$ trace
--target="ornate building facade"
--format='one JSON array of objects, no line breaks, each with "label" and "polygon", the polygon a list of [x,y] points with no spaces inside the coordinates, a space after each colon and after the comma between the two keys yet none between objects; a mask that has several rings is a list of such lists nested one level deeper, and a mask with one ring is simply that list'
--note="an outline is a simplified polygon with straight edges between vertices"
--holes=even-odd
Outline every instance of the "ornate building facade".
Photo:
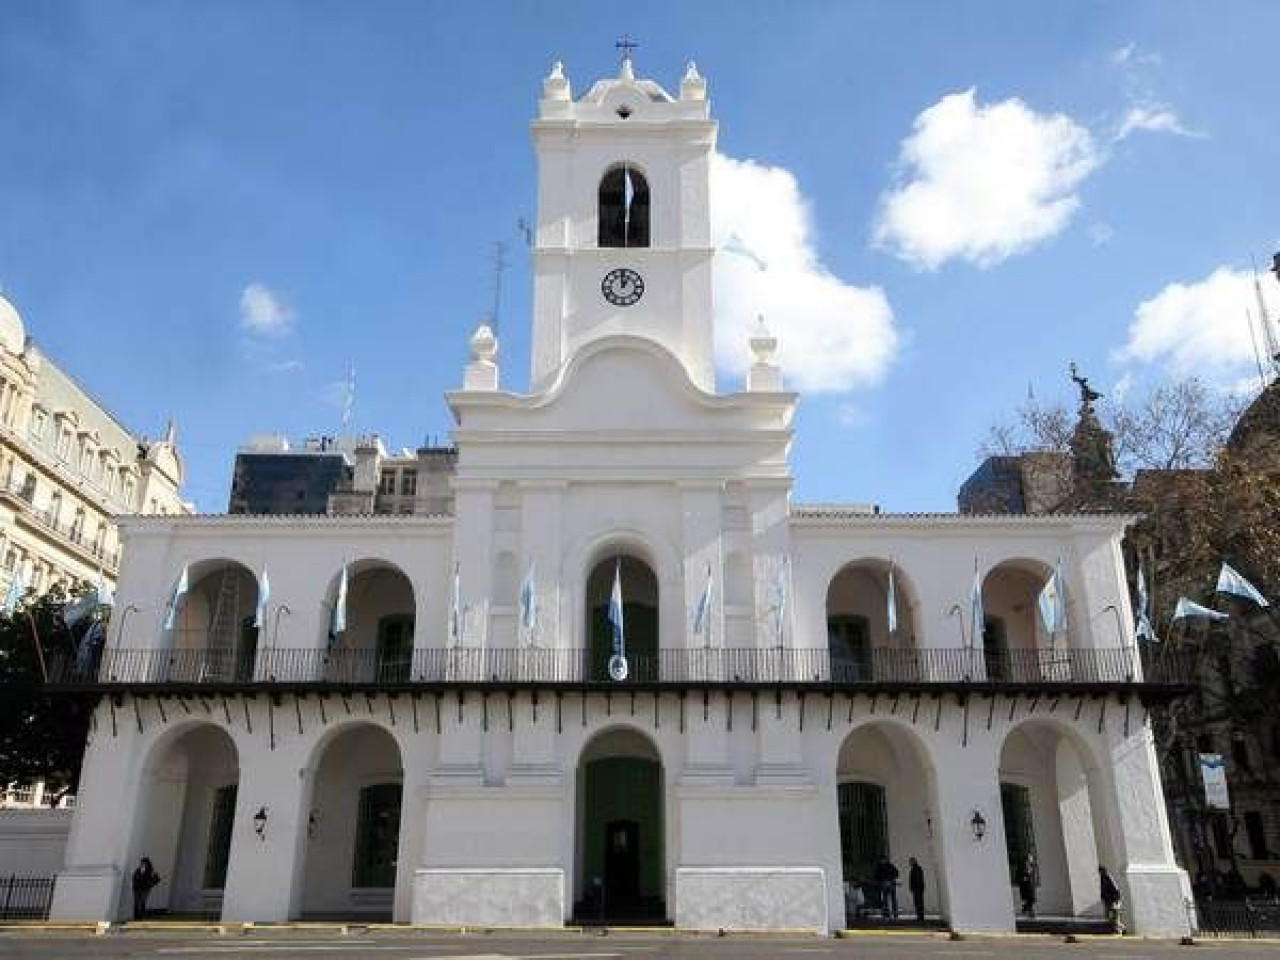
[{"label": "ornate building facade", "polygon": [[115,519],[120,514],[184,514],[190,511],[180,498],[183,468],[171,424],[161,441],[148,441],[126,428],[28,338],[22,319],[12,304],[0,296],[0,580],[6,592],[13,576],[21,576],[26,587],[41,594],[55,584],[96,583],[100,572],[108,585],[113,585],[119,572],[120,546]]},{"label": "ornate building facade", "polygon": [[[709,166],[717,135],[704,80],[691,65],[675,95],[633,74],[630,61],[576,98],[559,64],[545,80],[533,134],[539,165],[530,394],[501,390],[495,339],[478,329],[461,387],[445,397],[457,421],[451,497],[437,514],[139,517],[123,522],[127,547],[117,601],[141,611],[98,661],[60,674],[65,687],[101,692],[66,864],[56,883],[55,918],[126,917],[129,871],[145,855],[163,876],[153,907],[255,921],[354,915],[430,924],[557,926],[576,920],[667,921],[689,929],[836,929],[850,922],[851,889],[869,883],[881,858],[924,866],[926,911],[959,931],[1015,929],[1014,871],[1031,868],[1042,914],[1100,917],[1097,867],[1106,864],[1125,890],[1131,926],[1154,936],[1186,932],[1187,878],[1174,862],[1146,706],[1177,691],[1176,677],[1146,672],[1136,650],[1120,545],[1128,517],[1073,514],[1039,517],[879,514],[855,506],[794,504],[790,459],[796,396],[785,389],[772,336],[757,327],[744,389],[718,392],[713,357]],[[1051,631],[1036,610],[1057,567],[1069,586]],[[970,628],[982,612],[999,630]]]}]

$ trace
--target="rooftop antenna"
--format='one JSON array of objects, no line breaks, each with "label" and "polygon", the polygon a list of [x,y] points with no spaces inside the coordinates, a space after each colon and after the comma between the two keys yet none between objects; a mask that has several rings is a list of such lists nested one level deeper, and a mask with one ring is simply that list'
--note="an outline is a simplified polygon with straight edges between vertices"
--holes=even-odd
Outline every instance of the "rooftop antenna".
[{"label": "rooftop antenna", "polygon": [[502,284],[503,275],[510,265],[507,255],[507,244],[503,241],[495,241],[492,262],[494,271],[493,290],[493,302],[491,318],[491,329],[495,336],[498,334]]},{"label": "rooftop antenna", "polygon": [[350,429],[355,397],[355,371],[354,364],[350,364],[348,368],[348,374],[343,386],[342,421],[342,434],[347,435]]}]

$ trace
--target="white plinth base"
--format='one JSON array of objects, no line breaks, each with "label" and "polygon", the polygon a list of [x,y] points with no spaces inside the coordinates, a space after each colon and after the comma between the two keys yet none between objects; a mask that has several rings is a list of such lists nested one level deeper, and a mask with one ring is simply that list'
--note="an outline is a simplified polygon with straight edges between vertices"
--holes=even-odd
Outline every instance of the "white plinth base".
[{"label": "white plinth base", "polygon": [[1123,918],[1129,932],[1149,937],[1172,938],[1190,934],[1190,918],[1187,905],[1193,896],[1186,872],[1175,866],[1150,866],[1132,865],[1126,872],[1128,896],[1122,906]]},{"label": "white plinth base", "polygon": [[560,927],[565,921],[565,881],[563,869],[555,868],[478,868],[428,869],[414,871],[411,923],[425,925],[496,927]]},{"label": "white plinth base", "polygon": [[118,915],[121,877],[115,866],[105,866],[100,868],[85,868],[65,870],[56,875],[53,897],[49,916],[51,920],[64,921],[99,921],[119,919]]},{"label": "white plinth base", "polygon": [[811,930],[821,933],[829,932],[825,873],[820,867],[715,867],[697,868],[681,867],[676,870],[676,926],[685,929],[708,930]]}]

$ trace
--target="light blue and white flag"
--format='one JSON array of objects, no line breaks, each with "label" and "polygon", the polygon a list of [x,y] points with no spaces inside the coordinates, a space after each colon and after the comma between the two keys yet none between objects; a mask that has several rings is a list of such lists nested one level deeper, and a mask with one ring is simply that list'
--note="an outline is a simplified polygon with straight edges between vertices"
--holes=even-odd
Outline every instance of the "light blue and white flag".
[{"label": "light blue and white flag", "polygon": [[102,620],[97,620],[88,627],[81,638],[76,650],[76,670],[79,677],[84,678],[87,673],[96,653],[101,649],[105,641],[105,628]]},{"label": "light blue and white flag", "polygon": [[3,613],[7,616],[12,616],[25,595],[26,589],[26,579],[22,565],[18,565],[13,572],[3,606]]},{"label": "light blue and white flag", "polygon": [[184,564],[179,578],[174,587],[167,605],[164,623],[164,630],[171,631],[175,628],[179,608],[189,588],[189,570],[188,565]]},{"label": "light blue and white flag", "polygon": [[258,601],[256,606],[253,626],[261,631],[266,617],[266,612],[271,592],[269,577],[265,566],[260,579],[258,594]]},{"label": "light blue and white flag", "polygon": [[615,565],[615,576],[611,592],[607,615],[611,629],[613,654],[609,666],[610,675],[616,680],[625,680],[628,672],[626,660],[625,643],[624,611],[620,575],[620,558]]},{"label": "light blue and white flag", "polygon": [[1203,606],[1181,596],[1177,603],[1172,620],[1176,621],[1184,618],[1201,617],[1216,621],[1224,621],[1229,619],[1229,615]]},{"label": "light blue and white flag", "polygon": [[1270,606],[1267,599],[1246,579],[1237,571],[1228,564],[1223,561],[1216,587],[1216,592],[1229,594],[1250,600],[1262,607]]},{"label": "light blue and white flag", "polygon": [[891,636],[897,631],[898,623],[894,566],[890,564],[888,576],[887,597],[887,616],[888,632]]},{"label": "light blue and white flag", "polygon": [[106,584],[102,566],[99,564],[97,571],[97,601],[100,607],[114,607],[115,603],[114,591]]},{"label": "light blue and white flag", "polygon": [[83,595],[71,601],[64,606],[61,617],[68,628],[74,628],[78,623],[94,613],[98,608],[98,599],[96,590],[90,590]]},{"label": "light blue and white flag", "polygon": [[1138,611],[1135,633],[1138,640],[1144,642],[1157,642],[1158,640],[1151,621],[1149,601],[1143,568],[1139,563],[1137,577]]},{"label": "light blue and white flag", "polygon": [[714,592],[711,565],[708,564],[705,584],[694,611],[692,627],[695,636],[704,636],[708,644],[710,640],[709,631]]},{"label": "light blue and white flag", "polygon": [[331,614],[330,635],[335,638],[346,631],[348,587],[348,565],[345,561],[342,567],[334,604]]},{"label": "light blue and white flag", "polygon": [[633,179],[629,167],[624,167],[624,195],[623,199],[624,207],[624,221],[629,227],[630,216],[635,194]]},{"label": "light blue and white flag", "polygon": [[768,262],[753,250],[735,233],[730,236],[720,247],[722,251],[739,255],[753,262],[759,271],[764,272],[768,269]]},{"label": "light blue and white flag", "polygon": [[531,640],[536,631],[538,616],[538,610],[536,590],[536,569],[535,562],[530,560],[524,580],[521,587],[519,599],[519,616],[520,626],[527,638]]},{"label": "light blue and white flag", "polygon": [[450,611],[449,629],[451,644],[455,646],[460,645],[462,630],[462,615],[460,569],[460,564],[455,562]]},{"label": "light blue and white flag", "polygon": [[969,640],[970,646],[976,646],[979,638],[983,636],[985,629],[985,614],[982,595],[982,579],[975,563],[975,570],[971,588],[970,607],[970,635]]},{"label": "light blue and white flag", "polygon": [[777,643],[780,648],[783,644],[788,598],[788,560],[784,557],[779,562],[776,570],[773,591],[774,607],[776,619],[775,626]]},{"label": "light blue and white flag", "polygon": [[1040,592],[1038,599],[1039,612],[1046,632],[1053,636],[1066,628],[1066,602],[1061,563],[1059,559],[1054,571]]}]

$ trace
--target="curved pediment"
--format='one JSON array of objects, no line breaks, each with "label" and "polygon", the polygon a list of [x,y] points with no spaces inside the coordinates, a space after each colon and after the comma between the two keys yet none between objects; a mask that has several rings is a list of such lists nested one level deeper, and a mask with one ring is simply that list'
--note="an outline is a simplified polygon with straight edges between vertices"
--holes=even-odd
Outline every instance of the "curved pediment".
[{"label": "curved pediment", "polygon": [[722,395],[705,392],[693,383],[680,360],[658,342],[638,336],[616,335],[594,340],[575,353],[546,391],[532,395],[490,392],[454,392],[447,397],[463,429],[480,428],[588,432],[695,432],[728,430],[788,428],[794,403],[793,393],[741,393]]}]

